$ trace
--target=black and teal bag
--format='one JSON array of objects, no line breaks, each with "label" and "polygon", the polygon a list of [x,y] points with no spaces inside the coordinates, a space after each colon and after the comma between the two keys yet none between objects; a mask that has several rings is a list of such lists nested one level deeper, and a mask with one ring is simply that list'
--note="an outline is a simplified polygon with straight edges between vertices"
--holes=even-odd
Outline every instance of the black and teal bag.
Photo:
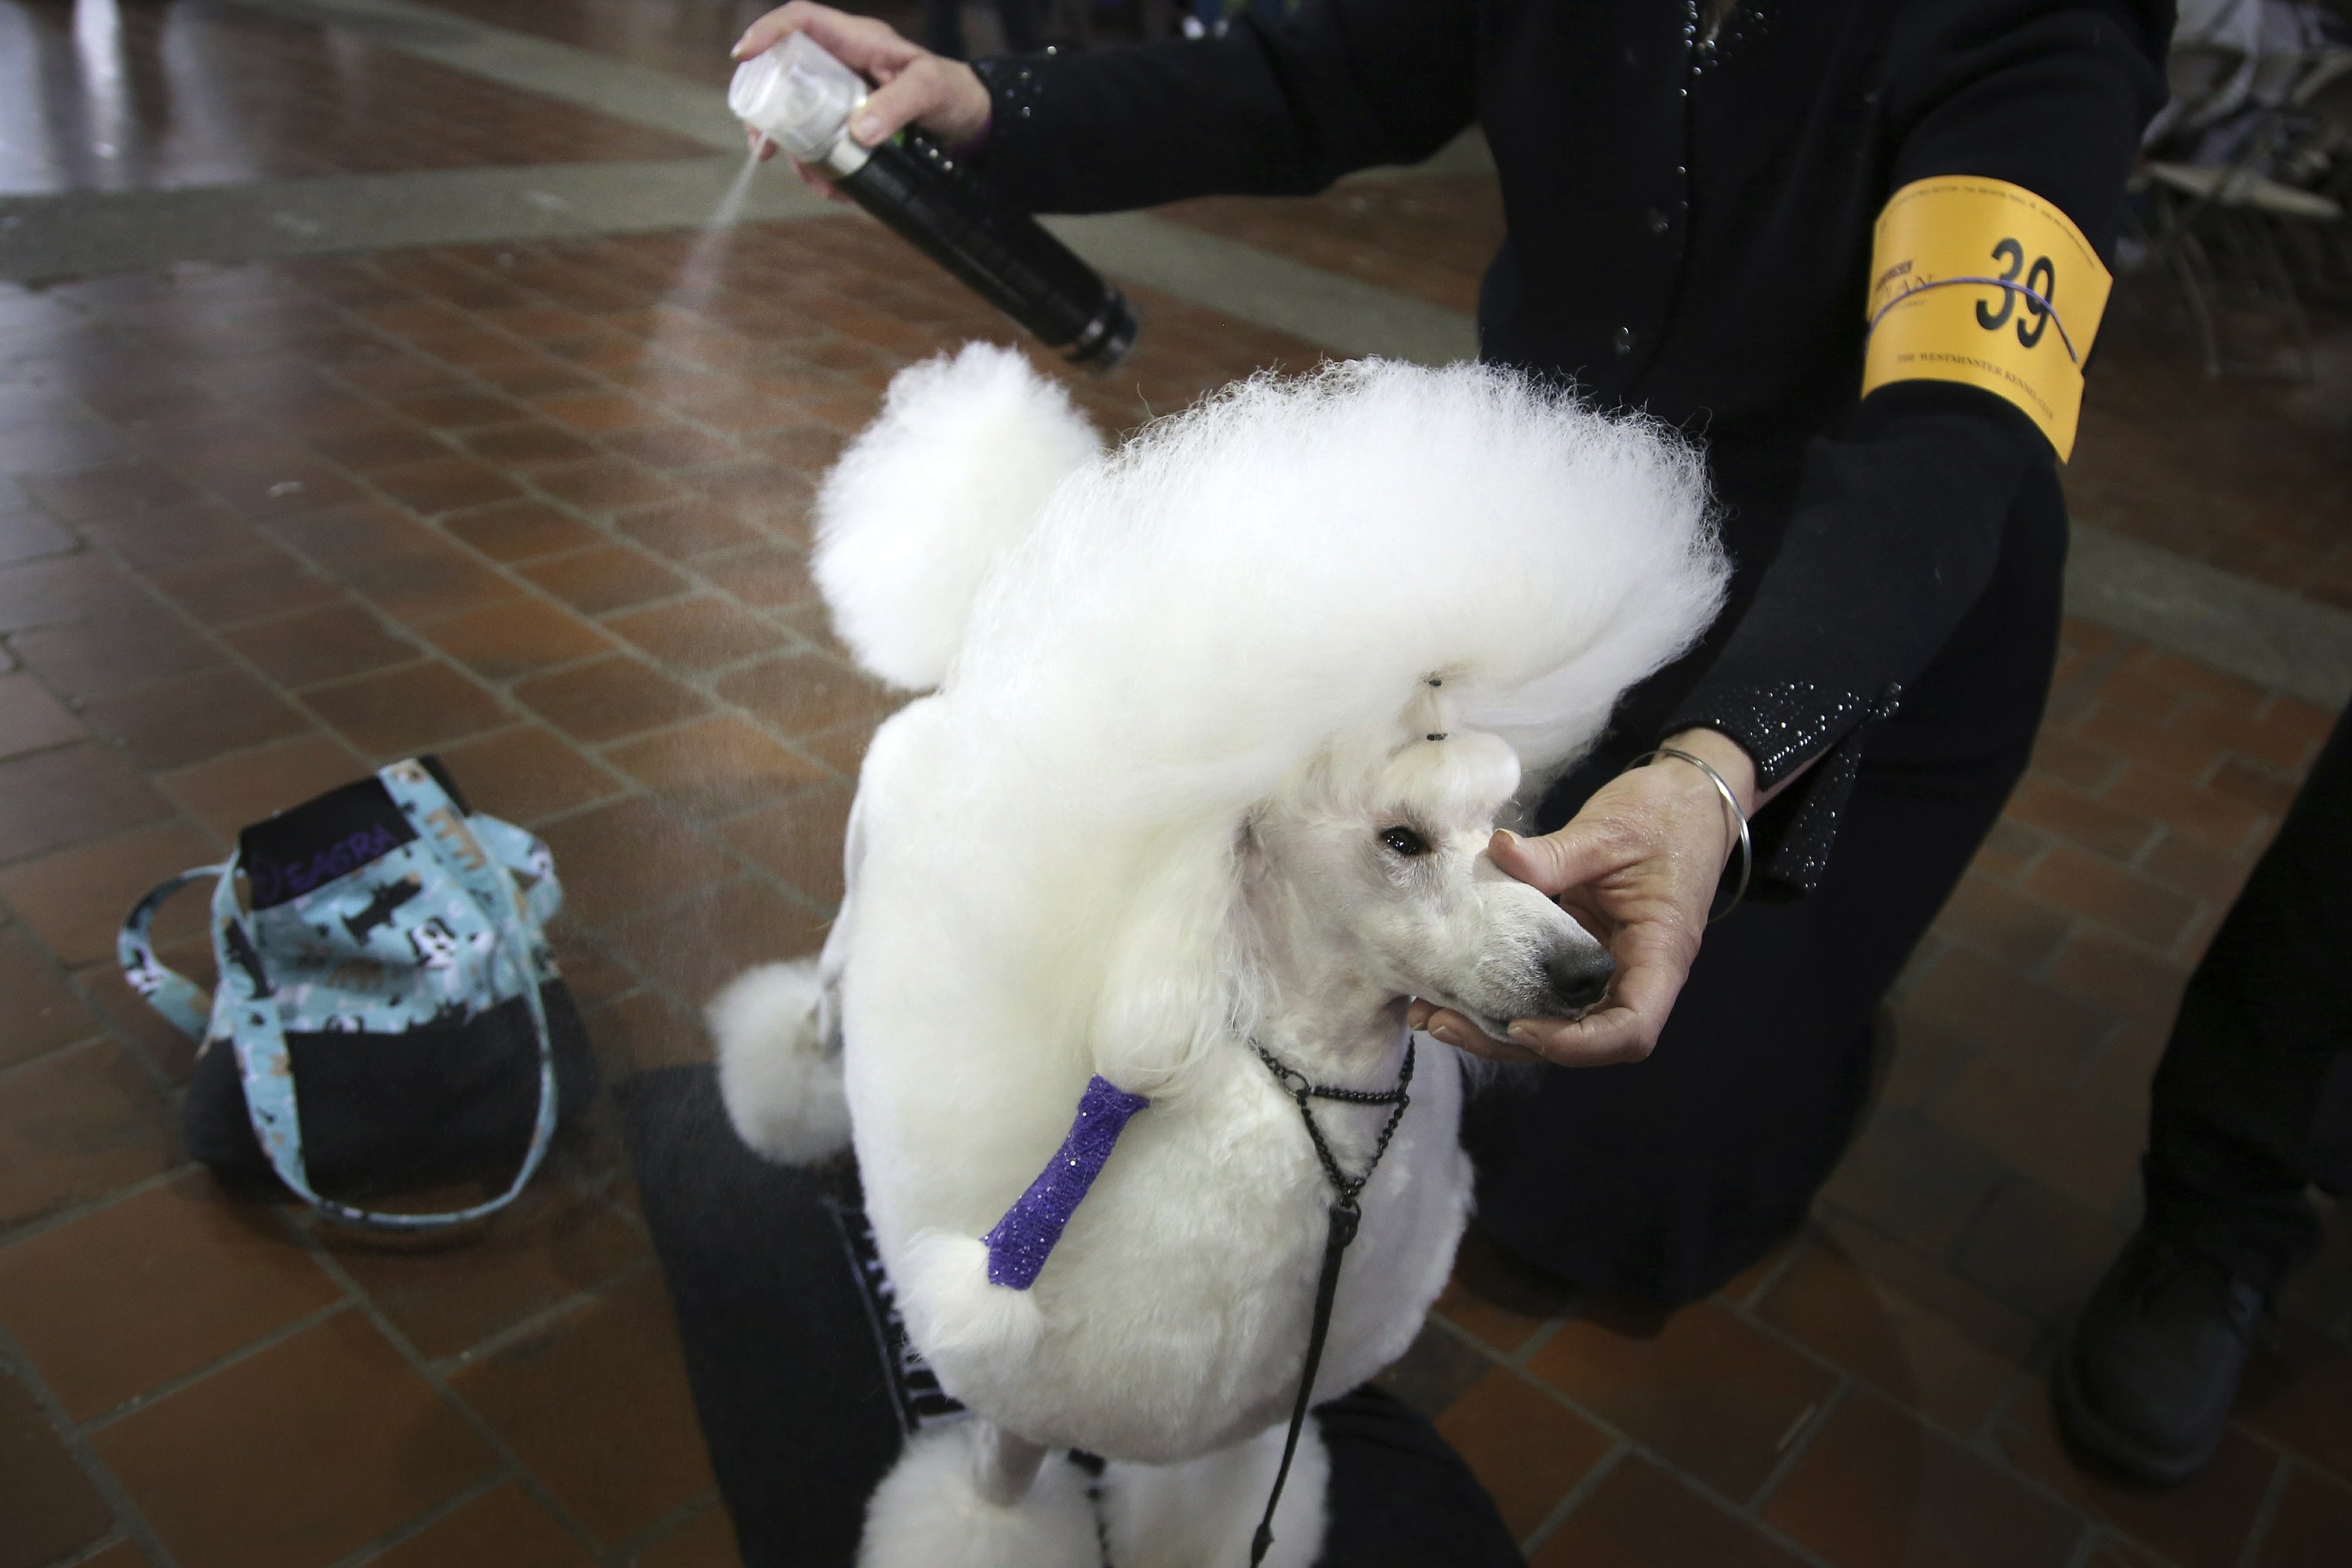
[{"label": "black and teal bag", "polygon": [[[433,757],[398,763],[243,830],[230,862],[192,869],[158,885],[133,910],[118,937],[118,956],[128,982],[162,1015],[201,1043],[184,1111],[189,1152],[225,1175],[278,1180],[328,1217],[376,1228],[416,1230],[478,1220],[511,1202],[540,1167],[560,1121],[578,1113],[593,1089],[593,1065],[581,1024],[545,939],[562,896],[549,850],[527,831],[467,809],[448,774]],[[219,978],[214,996],[156,961],[148,932],[158,907],[183,886],[212,879],[211,930]],[[513,1167],[512,1181],[498,1197],[455,1211],[423,1214],[376,1211],[322,1195],[320,1188],[379,1192]],[[240,874],[248,887],[249,913],[237,897]]]}]

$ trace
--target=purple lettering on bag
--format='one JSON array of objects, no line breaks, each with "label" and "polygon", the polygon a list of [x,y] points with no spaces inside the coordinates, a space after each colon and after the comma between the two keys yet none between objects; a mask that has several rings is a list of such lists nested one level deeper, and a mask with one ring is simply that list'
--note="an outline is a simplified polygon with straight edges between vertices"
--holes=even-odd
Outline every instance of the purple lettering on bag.
[{"label": "purple lettering on bag", "polygon": [[311,856],[308,861],[278,866],[249,864],[247,868],[257,903],[269,904],[307,893],[326,883],[340,878],[399,847],[389,830],[379,824],[364,828]]}]

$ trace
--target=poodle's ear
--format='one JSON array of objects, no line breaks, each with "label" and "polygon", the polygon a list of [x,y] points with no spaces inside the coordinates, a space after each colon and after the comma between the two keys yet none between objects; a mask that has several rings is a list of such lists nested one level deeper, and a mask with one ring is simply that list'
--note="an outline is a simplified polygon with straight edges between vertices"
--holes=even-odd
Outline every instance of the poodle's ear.
[{"label": "poodle's ear", "polygon": [[896,686],[919,691],[940,684],[961,645],[976,598],[992,565],[1028,534],[1061,479],[1098,456],[1100,438],[1072,405],[1066,392],[1010,349],[973,342],[956,353],[913,365],[892,380],[881,415],[854,442],[828,475],[817,497],[814,571],[838,634],[866,669]]}]

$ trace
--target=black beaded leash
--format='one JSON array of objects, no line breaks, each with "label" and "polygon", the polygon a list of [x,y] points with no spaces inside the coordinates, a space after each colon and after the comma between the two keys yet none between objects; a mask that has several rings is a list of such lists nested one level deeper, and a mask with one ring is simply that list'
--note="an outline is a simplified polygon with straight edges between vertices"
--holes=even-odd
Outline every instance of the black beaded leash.
[{"label": "black beaded leash", "polygon": [[[1328,1335],[1343,1254],[1357,1234],[1360,1218],[1360,1195],[1376,1170],[1410,1102],[1408,1092],[1414,1068],[1414,1045],[1410,1034],[1396,1086],[1383,1092],[1318,1087],[1299,1071],[1285,1064],[1253,1039],[1250,1043],[1286,1092],[1297,1102],[1326,1178],[1337,1195],[1329,1210],[1327,1239],[1304,1363],[1279,1468],[1251,1546],[1250,1568],[1258,1568],[1275,1541],[1271,1523],[1293,1463]],[[1310,1107],[1315,1098],[1358,1105],[1387,1105],[1391,1107],[1361,1176],[1349,1177],[1343,1172]]]}]

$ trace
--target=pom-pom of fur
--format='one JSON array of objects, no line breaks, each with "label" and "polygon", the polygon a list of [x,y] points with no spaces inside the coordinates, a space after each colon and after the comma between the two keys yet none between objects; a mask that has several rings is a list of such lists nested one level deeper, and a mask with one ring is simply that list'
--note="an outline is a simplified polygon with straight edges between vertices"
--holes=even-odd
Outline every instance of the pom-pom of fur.
[{"label": "pom-pom of fur", "polygon": [[1084,1473],[1061,1455],[1049,1455],[1024,1499],[1011,1506],[992,1503],[979,1494],[973,1477],[972,1421],[928,1430],[916,1437],[872,1496],[857,1562],[860,1568],[1100,1568],[1100,1548]]},{"label": "pom-pom of fur", "polygon": [[1096,458],[1100,441],[1057,384],[1047,381],[1013,350],[974,342],[951,358],[940,356],[908,368],[892,380],[882,413],[845,452],[817,495],[814,574],[830,608],[835,630],[866,670],[900,688],[921,690],[941,683],[962,642],[975,597],[993,563],[1028,534],[1061,479]]},{"label": "pom-pom of fur", "polygon": [[815,960],[760,965],[740,974],[709,1003],[705,1014],[718,1049],[718,1080],[729,1119],[748,1146],[772,1160],[788,1164],[815,1164],[849,1145],[851,1130],[840,1056],[827,1048],[823,1026],[823,989]]},{"label": "pom-pom of fur", "polygon": [[959,1368],[983,1363],[1000,1377],[1025,1360],[1043,1332],[1043,1317],[1031,1293],[994,1284],[988,1278],[988,1248],[979,1238],[934,1230],[916,1234],[895,1273],[898,1301],[911,1341],[951,1384]]}]

